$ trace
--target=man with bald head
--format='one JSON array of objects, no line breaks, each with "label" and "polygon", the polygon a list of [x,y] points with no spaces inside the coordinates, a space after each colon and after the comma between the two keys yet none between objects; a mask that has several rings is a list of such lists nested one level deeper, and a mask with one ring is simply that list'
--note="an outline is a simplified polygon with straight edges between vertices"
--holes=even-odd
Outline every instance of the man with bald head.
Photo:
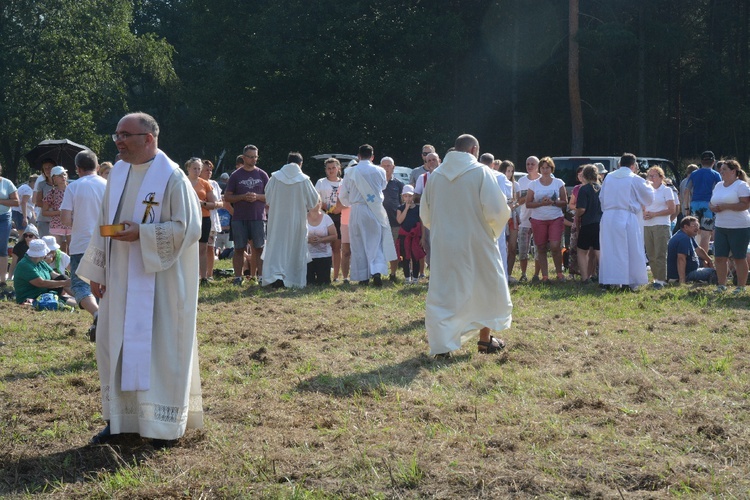
[{"label": "man with bald head", "polygon": [[[517,248],[519,261],[522,275],[519,282],[527,282],[527,270],[529,253],[531,246],[531,242],[532,230],[530,220],[530,213],[525,204],[528,187],[531,182],[541,177],[539,170],[539,159],[535,156],[529,156],[526,161],[526,165],[527,175],[518,179],[519,189],[519,200],[520,212],[519,216],[520,222],[519,227]],[[538,280],[540,269],[537,261],[535,261],[534,277]]]},{"label": "man with bald head", "polygon": [[461,347],[462,343],[479,334],[478,350],[482,353],[497,353],[506,346],[502,340],[491,335],[492,331],[504,330],[511,325],[512,304],[497,242],[510,216],[510,208],[493,172],[478,162],[479,144],[476,138],[468,134],[457,137],[454,151],[449,152],[442,163],[431,175],[421,200],[420,215],[424,226],[431,230],[431,279],[426,301],[426,327],[431,356],[446,357]]},{"label": "man with bald head", "polygon": [[152,116],[144,113],[133,113],[121,118],[113,137],[121,158],[111,170],[99,214],[98,226],[114,225],[112,236],[104,237],[95,230],[77,270],[78,275],[90,281],[91,291],[100,301],[96,339],[103,411],[107,426],[91,440],[91,444],[100,444],[121,433],[135,433],[154,440],[154,446],[166,446],[183,435],[187,428],[201,428],[203,417],[197,352],[196,321],[198,286],[198,242],[201,231],[201,209],[191,184],[181,169],[158,148],[159,126]]},{"label": "man with bald head", "polygon": [[[380,160],[380,167],[385,170],[387,184],[383,191],[383,206],[387,214],[394,243],[398,240],[398,234],[400,226],[396,218],[398,208],[401,204],[401,195],[404,185],[401,181],[394,176],[395,164],[393,158],[386,156]],[[398,258],[389,262],[390,268],[389,280],[393,282],[397,282],[396,273],[398,266]]]}]

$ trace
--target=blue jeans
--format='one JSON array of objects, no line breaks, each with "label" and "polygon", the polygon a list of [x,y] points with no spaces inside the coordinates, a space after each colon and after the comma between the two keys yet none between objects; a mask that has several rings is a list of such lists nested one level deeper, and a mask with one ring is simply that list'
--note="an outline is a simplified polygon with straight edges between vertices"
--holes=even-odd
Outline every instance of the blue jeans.
[{"label": "blue jeans", "polygon": [[81,279],[76,272],[82,258],[84,254],[74,254],[70,256],[71,260],[70,262],[71,276],[71,289],[74,295],[76,302],[80,305],[81,301],[87,297],[93,296],[90,285]]},{"label": "blue jeans", "polygon": [[8,244],[9,238],[11,231],[11,215],[10,211],[0,215],[0,256],[8,256]]},{"label": "blue jeans", "polygon": [[707,282],[711,284],[717,284],[717,276],[715,268],[699,268],[691,272],[686,275],[686,281],[691,282],[698,281]]}]

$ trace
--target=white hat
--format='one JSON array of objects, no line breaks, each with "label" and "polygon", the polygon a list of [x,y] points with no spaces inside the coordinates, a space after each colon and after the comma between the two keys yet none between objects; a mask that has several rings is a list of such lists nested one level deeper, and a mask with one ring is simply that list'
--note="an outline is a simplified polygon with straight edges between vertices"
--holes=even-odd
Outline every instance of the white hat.
[{"label": "white hat", "polygon": [[413,195],[414,193],[414,188],[413,186],[406,184],[408,185],[405,185],[402,191],[402,195],[410,194]]},{"label": "white hat", "polygon": [[50,173],[51,176],[60,175],[65,175],[66,171],[64,167],[58,165],[58,166],[53,167]]},{"label": "white hat", "polygon": [[48,253],[52,251],[55,251],[61,248],[59,244],[57,242],[55,236],[49,235],[47,235],[42,238],[48,249]]},{"label": "white hat", "polygon": [[29,257],[40,258],[45,257],[49,252],[49,251],[44,241],[40,239],[35,239],[30,242],[28,251],[26,253]]},{"label": "white hat", "polygon": [[33,224],[29,223],[23,232],[23,234],[32,234],[37,238],[39,237],[39,233],[37,227]]},{"label": "white hat", "polygon": [[220,180],[228,180],[230,176],[228,173],[225,172],[220,175]]}]

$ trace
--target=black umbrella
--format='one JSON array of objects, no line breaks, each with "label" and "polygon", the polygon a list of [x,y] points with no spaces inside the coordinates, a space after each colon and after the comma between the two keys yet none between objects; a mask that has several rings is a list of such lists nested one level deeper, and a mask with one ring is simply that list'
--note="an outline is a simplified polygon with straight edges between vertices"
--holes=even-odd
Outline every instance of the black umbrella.
[{"label": "black umbrella", "polygon": [[41,169],[42,161],[49,158],[57,165],[63,166],[68,172],[69,176],[75,174],[75,167],[74,158],[78,152],[88,149],[87,147],[76,143],[66,139],[60,140],[46,140],[41,142],[24,156],[31,166],[36,169]]}]

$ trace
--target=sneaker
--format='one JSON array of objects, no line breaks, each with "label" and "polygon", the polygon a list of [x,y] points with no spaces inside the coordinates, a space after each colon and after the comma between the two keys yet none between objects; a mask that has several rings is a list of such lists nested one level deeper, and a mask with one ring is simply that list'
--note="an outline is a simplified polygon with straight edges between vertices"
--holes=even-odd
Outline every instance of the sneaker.
[{"label": "sneaker", "polygon": [[518,279],[512,276],[508,277],[508,283],[510,284],[514,284],[518,283]]},{"label": "sneaker", "polygon": [[745,292],[745,287],[743,286],[738,286],[733,290],[732,294],[735,295],[739,295]]},{"label": "sneaker", "polygon": [[519,281],[520,283],[524,283],[528,282],[528,279],[526,275],[524,274],[520,277]]},{"label": "sneaker", "polygon": [[209,284],[207,278],[201,278],[200,280],[200,284],[201,286]]},{"label": "sneaker", "polygon": [[349,284],[350,282],[351,281],[347,278],[344,278],[343,280],[343,284]]},{"label": "sneaker", "polygon": [[243,282],[243,277],[241,276],[237,277],[236,276],[233,280],[233,285],[241,286]]},{"label": "sneaker", "polygon": [[567,281],[567,279],[564,275],[563,273],[558,273],[557,276],[557,281],[562,283]]},{"label": "sneaker", "polygon": [[426,278],[425,274],[420,274],[419,277],[420,280],[425,280]]},{"label": "sneaker", "polygon": [[652,288],[655,290],[660,290],[664,288],[664,286],[662,283],[658,282],[653,282],[652,284]]},{"label": "sneaker", "polygon": [[397,278],[396,274],[390,274],[389,277],[389,281],[393,283],[395,283],[397,282]]},{"label": "sneaker", "polygon": [[727,287],[724,285],[717,285],[716,289],[715,290],[716,293],[723,293],[727,291]]},{"label": "sneaker", "polygon": [[533,284],[538,284],[540,281],[539,277],[535,275],[535,276],[532,277],[530,283]]}]

